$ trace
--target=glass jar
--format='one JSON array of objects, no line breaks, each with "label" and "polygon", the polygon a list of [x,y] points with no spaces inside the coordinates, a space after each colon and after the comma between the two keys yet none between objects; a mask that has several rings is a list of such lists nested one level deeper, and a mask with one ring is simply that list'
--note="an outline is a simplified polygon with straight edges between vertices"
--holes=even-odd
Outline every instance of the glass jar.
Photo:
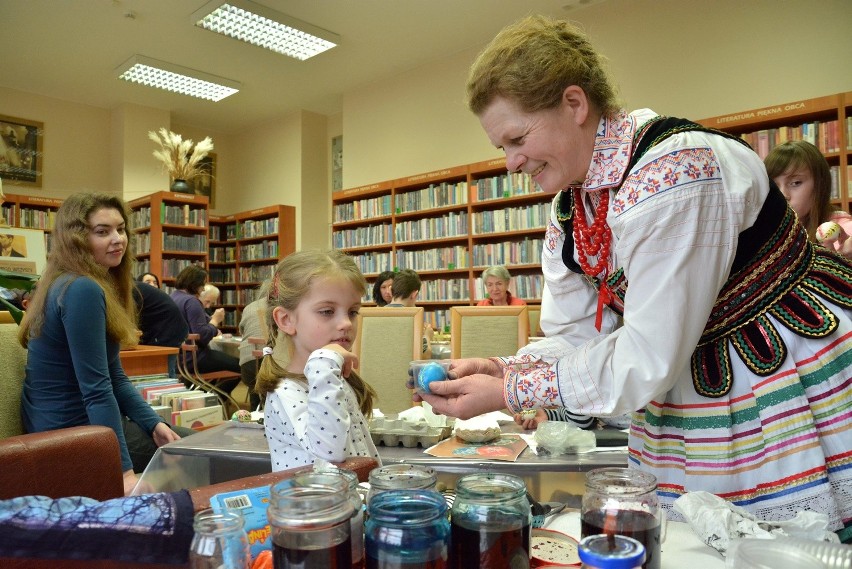
[{"label": "glass jar", "polygon": [[369,483],[370,487],[367,497],[367,507],[377,494],[390,490],[435,490],[437,482],[437,474],[433,468],[425,466],[410,464],[390,464],[372,470],[369,475]]},{"label": "glass jar", "polygon": [[349,486],[350,500],[352,504],[354,512],[350,520],[350,527],[352,558],[352,565],[353,569],[362,569],[364,566],[364,505],[360,494],[358,488],[359,481],[356,473],[352,471],[344,469],[335,469],[337,470],[323,471],[334,473],[345,478]]},{"label": "glass jar", "polygon": [[447,502],[441,493],[428,490],[392,490],[378,494],[370,503],[365,530],[366,569],[447,569],[448,547],[450,535],[450,524],[447,518]]},{"label": "glass jar", "polygon": [[603,534],[621,535],[634,538],[644,546],[646,555],[643,569],[659,569],[661,562],[660,556],[661,528],[664,521],[664,515],[661,510],[656,492],[657,480],[652,474],[634,469],[611,467],[588,471],[585,478],[585,491],[582,499],[581,512],[581,537]]},{"label": "glass jar", "polygon": [[191,569],[246,569],[250,566],[251,558],[247,535],[244,529],[244,520],[241,514],[236,511],[226,510],[220,513],[216,513],[211,509],[205,509],[195,515],[193,523],[194,535],[191,543],[189,557],[189,565]]},{"label": "glass jar", "polygon": [[273,547],[273,560],[275,569],[302,569],[310,567],[322,567],[326,569],[350,569],[352,564],[351,528],[350,521],[353,515],[353,505],[350,494],[348,481],[343,476],[311,472],[278,482],[271,487],[270,503],[267,512],[271,530]]},{"label": "glass jar", "polygon": [[619,535],[608,534],[601,534],[584,537],[578,545],[578,553],[584,569],[640,569],[645,559],[645,549],[643,545],[633,538]]},{"label": "glass jar", "polygon": [[526,486],[522,479],[514,475],[494,473],[474,473],[459,478],[456,485],[456,495],[451,514],[451,535],[450,566],[457,569],[468,569],[472,567],[500,569],[525,569],[530,567],[531,508],[526,495]]}]

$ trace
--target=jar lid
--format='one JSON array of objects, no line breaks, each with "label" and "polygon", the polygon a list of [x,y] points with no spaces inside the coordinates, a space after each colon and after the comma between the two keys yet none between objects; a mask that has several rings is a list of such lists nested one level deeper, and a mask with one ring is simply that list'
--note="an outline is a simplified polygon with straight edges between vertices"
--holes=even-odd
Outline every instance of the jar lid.
[{"label": "jar lid", "polygon": [[599,534],[585,537],[580,542],[578,551],[580,559],[584,564],[609,569],[633,569],[642,565],[645,559],[645,548],[640,542],[632,538],[620,535]]}]

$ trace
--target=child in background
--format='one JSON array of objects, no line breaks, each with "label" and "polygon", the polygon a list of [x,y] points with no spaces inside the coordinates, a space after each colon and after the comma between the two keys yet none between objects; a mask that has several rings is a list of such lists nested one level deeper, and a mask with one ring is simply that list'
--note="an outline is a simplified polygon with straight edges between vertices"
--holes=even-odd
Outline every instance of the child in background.
[{"label": "child in background", "polygon": [[256,391],[265,398],[264,421],[274,472],[311,463],[318,459],[339,463],[350,456],[367,456],[379,459],[370,435],[365,417],[371,415],[374,390],[353,372],[358,360],[351,351],[357,332],[357,317],[366,288],[366,281],[352,259],[344,253],[333,251],[302,251],[291,254],[277,265],[269,288],[267,318],[270,337],[257,378]]},{"label": "child in background", "polygon": [[790,141],[779,145],[772,149],[764,161],[769,177],[775,181],[797,215],[801,224],[806,230],[810,239],[816,242],[816,229],[824,222],[833,221],[841,227],[840,237],[832,244],[835,250],[848,258],[852,258],[852,239],[847,239],[852,232],[852,217],[846,212],[834,208],[830,203],[831,183],[830,168],[825,158],[816,146],[806,141]]}]

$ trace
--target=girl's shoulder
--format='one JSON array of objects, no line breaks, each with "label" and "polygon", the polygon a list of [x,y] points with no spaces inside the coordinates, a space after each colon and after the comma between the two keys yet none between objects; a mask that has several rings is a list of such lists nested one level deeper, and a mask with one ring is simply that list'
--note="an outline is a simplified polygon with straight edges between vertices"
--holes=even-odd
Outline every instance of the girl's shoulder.
[{"label": "girl's shoulder", "polygon": [[104,291],[95,280],[87,276],[65,273],[58,276],[51,286],[51,291],[59,296],[75,298],[84,297],[104,297]]}]

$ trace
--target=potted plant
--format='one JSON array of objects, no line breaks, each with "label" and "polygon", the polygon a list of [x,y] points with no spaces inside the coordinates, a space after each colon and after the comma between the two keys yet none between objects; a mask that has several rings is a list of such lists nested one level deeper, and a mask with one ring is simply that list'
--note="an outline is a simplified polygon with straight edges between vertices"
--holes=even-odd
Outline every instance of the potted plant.
[{"label": "potted plant", "polygon": [[172,179],[171,190],[181,192],[191,192],[190,187],[187,183],[202,173],[202,161],[214,147],[211,137],[207,137],[196,144],[190,139],[184,140],[181,135],[160,127],[158,132],[149,131],[148,135],[150,139],[158,144],[159,148],[153,151],[154,157],[161,162]]}]

